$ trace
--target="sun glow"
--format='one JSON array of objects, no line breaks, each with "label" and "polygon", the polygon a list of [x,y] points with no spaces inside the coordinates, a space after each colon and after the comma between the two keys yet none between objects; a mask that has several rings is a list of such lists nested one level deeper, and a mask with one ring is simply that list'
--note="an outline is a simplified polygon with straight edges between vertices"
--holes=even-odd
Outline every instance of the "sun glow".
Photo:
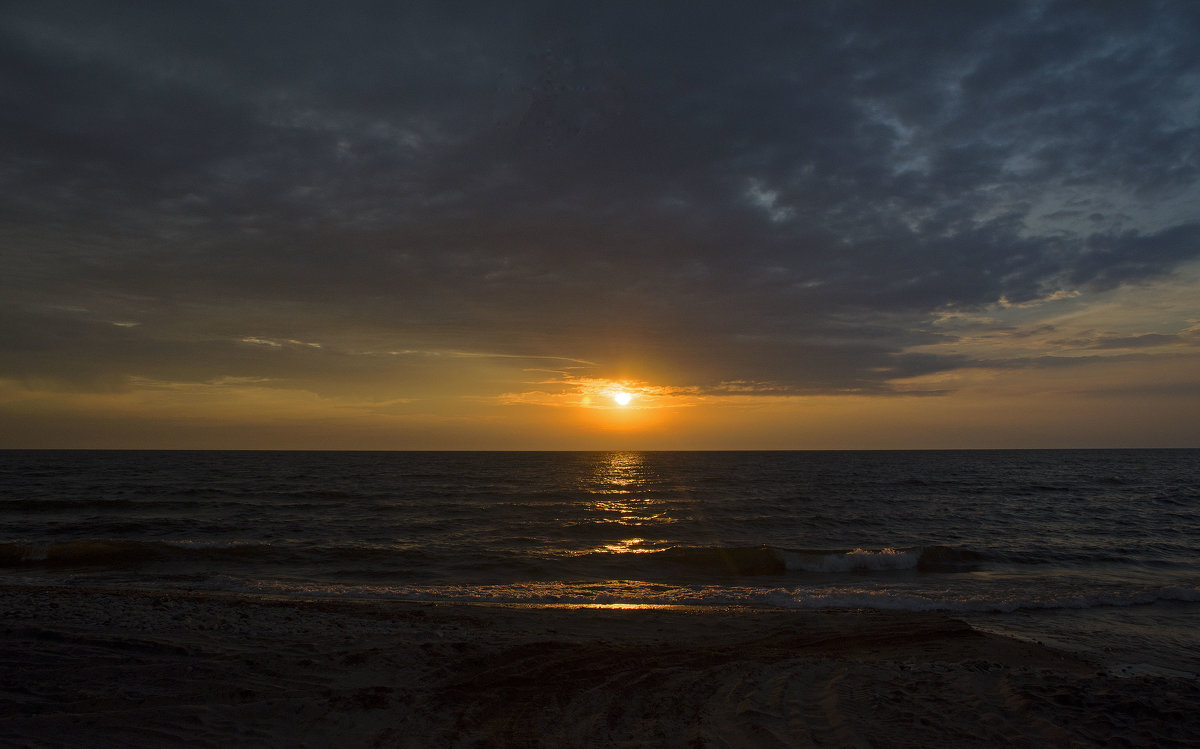
[{"label": "sun glow", "polygon": [[614,419],[623,424],[638,423],[644,425],[653,412],[660,412],[698,405],[707,400],[691,388],[654,385],[643,381],[629,379],[583,378],[567,376],[530,383],[539,389],[518,393],[506,393],[500,396],[501,402],[508,405],[561,406],[574,407],[593,412],[593,416],[609,423]]}]

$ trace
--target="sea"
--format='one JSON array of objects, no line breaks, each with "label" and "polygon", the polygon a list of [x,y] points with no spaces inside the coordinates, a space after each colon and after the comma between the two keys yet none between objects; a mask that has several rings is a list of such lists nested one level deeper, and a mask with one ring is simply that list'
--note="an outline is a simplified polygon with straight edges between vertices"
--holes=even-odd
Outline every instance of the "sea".
[{"label": "sea", "polygon": [[548,606],[768,608],[794,610],[851,609],[943,612],[983,629],[1079,652],[1113,673],[1200,677],[1200,449],[1124,450],[562,452],[0,451],[0,583],[20,586],[234,592],[310,599],[339,598]]}]

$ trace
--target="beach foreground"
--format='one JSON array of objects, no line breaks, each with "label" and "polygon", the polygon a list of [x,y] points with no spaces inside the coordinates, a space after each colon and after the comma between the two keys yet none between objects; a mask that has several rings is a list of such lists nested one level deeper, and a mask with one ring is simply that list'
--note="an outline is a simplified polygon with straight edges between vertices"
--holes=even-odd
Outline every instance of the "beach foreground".
[{"label": "beach foreground", "polygon": [[0,587],[0,673],[0,744],[8,746],[649,746],[706,747],[835,746],[1185,746],[1200,736],[1200,684],[1183,678],[1108,675],[1082,659],[1033,644],[976,631],[939,614],[699,609],[534,608],[340,600],[301,601],[245,595]]}]

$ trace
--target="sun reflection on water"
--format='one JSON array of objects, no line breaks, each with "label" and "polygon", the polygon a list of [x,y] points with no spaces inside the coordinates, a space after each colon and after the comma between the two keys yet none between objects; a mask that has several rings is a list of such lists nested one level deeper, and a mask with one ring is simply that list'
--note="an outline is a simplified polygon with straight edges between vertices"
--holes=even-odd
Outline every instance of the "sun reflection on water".
[{"label": "sun reflection on water", "polygon": [[648,543],[646,539],[640,538],[630,538],[600,546],[594,551],[603,551],[611,553],[650,553],[658,550],[652,546],[647,547],[642,545]]},{"label": "sun reflection on water", "polygon": [[[670,517],[666,503],[660,498],[647,496],[653,489],[653,472],[647,465],[643,454],[635,452],[616,452],[604,455],[597,463],[588,481],[588,490],[594,497],[587,507],[590,523],[596,526],[611,526],[614,531],[611,536],[588,551],[595,553],[624,554],[644,554],[660,550],[664,542],[645,538],[646,530],[676,522]],[[619,539],[623,528],[638,534]]]},{"label": "sun reflection on water", "polygon": [[628,494],[643,484],[645,471],[644,458],[640,453],[632,452],[609,453],[598,466],[591,479],[594,492],[612,494]]}]

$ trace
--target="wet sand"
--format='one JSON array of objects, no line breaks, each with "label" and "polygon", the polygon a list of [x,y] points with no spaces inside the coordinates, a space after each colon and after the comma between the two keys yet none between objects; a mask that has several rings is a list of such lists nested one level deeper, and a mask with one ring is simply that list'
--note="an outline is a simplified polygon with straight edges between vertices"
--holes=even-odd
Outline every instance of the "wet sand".
[{"label": "wet sand", "polygon": [[979,632],[958,621],[936,614],[689,609],[580,609],[350,601],[296,601],[253,596],[0,587],[0,746],[610,747],[999,746],[1195,746],[1200,734],[1200,684],[1193,680],[1105,674],[1084,660],[1031,643]]}]

